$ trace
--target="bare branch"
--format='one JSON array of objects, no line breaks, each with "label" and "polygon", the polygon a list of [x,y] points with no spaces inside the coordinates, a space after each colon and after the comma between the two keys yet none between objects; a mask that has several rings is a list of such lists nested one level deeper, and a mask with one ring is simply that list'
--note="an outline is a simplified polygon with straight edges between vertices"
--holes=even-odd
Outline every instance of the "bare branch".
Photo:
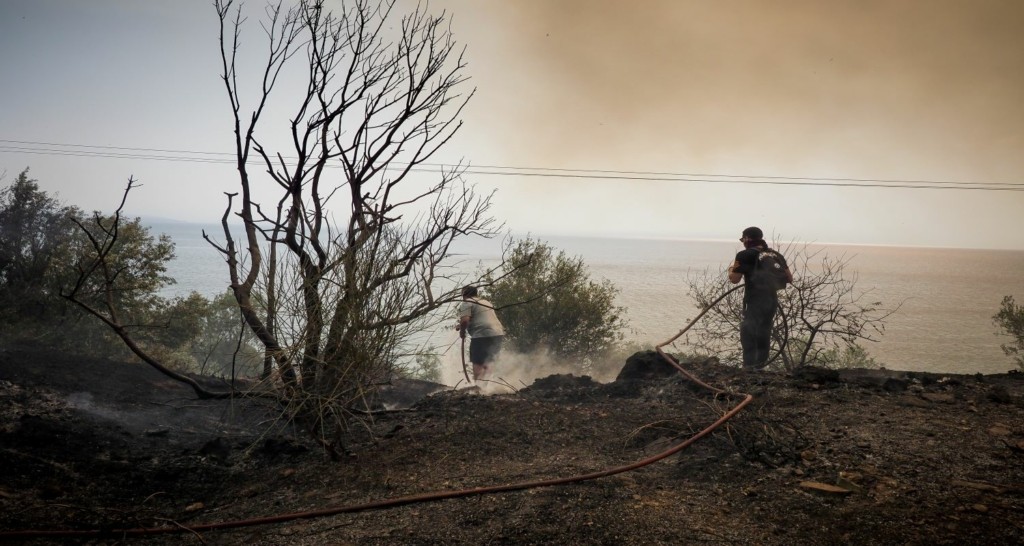
[{"label": "bare branch", "polygon": [[[852,256],[831,257],[822,249],[805,244],[800,246],[791,243],[779,249],[787,258],[795,277],[793,284],[780,294],[779,307],[773,338],[776,345],[783,349],[774,351],[783,368],[789,369],[808,364],[841,365],[839,352],[857,346],[857,342],[870,342],[883,333],[885,321],[901,308],[901,302],[889,309],[878,302],[864,302],[872,290],[862,291],[856,288],[857,272],[850,269]],[[700,351],[720,355],[723,361],[735,361],[738,357],[736,336],[742,316],[742,299],[736,295],[708,314],[710,318],[694,329],[688,341]],[[688,278],[689,294],[701,306],[728,285],[722,272],[706,271]],[[865,361],[853,364],[870,364]]]},{"label": "bare branch", "polygon": [[[321,441],[337,446],[334,436],[363,396],[393,373],[411,337],[457,297],[447,263],[453,241],[466,235],[495,236],[500,228],[488,215],[491,195],[480,196],[461,178],[462,164],[442,171],[438,180],[423,182],[416,167],[431,158],[462,127],[459,118],[473,91],[463,92],[465,63],[452,38],[445,13],[434,17],[421,5],[394,25],[396,2],[356,0],[331,13],[322,0],[304,0],[286,14],[278,3],[263,14],[263,33],[268,45],[255,101],[243,124],[242,79],[236,68],[243,19],[240,8],[229,21],[231,2],[215,1],[221,25],[222,77],[234,116],[239,193],[230,195],[223,220],[225,243],[214,247],[226,258],[233,293],[247,325],[281,370],[296,370],[295,380],[285,383],[295,416],[306,416]],[[273,93],[275,103],[292,106],[286,126],[289,150],[270,150],[258,136],[273,121],[262,118]],[[305,71],[304,90],[289,98],[277,92],[287,64]],[[236,197],[249,263],[241,261],[226,220]],[[258,195],[247,162],[251,150],[260,156],[272,193]]]}]

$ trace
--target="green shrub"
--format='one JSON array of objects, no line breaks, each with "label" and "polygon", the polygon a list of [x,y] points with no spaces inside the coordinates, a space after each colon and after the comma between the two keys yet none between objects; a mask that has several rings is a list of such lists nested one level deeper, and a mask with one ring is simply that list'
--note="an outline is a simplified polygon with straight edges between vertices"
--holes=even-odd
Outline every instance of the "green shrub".
[{"label": "green shrub", "polygon": [[[862,345],[856,343],[843,346],[832,346],[825,348],[817,348],[807,352],[808,359],[804,364],[833,369],[879,369],[884,367],[874,359]],[[800,355],[804,354],[807,343],[805,339],[789,339],[786,348],[790,361],[795,361]]]},{"label": "green shrub", "polygon": [[568,257],[564,251],[557,251],[546,243],[527,238],[513,245],[501,271],[485,276],[489,285],[484,296],[493,303],[506,330],[506,338],[510,348],[521,353],[544,351],[581,372],[586,372],[620,343],[627,324],[624,308],[614,304],[619,290],[609,281],[593,281],[581,257]]},{"label": "green shrub", "polygon": [[1020,368],[1024,370],[1024,306],[1016,306],[1013,296],[1004,296],[999,311],[992,317],[995,324],[1001,328],[1003,332],[1013,338],[1012,342],[1000,345],[1006,355],[1011,357]]}]

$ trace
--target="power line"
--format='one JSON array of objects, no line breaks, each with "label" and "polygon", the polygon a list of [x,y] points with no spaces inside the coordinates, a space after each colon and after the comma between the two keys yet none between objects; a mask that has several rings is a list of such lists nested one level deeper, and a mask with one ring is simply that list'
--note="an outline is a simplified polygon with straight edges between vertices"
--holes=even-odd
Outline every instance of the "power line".
[{"label": "power line", "polygon": [[[1024,191],[1024,183],[1012,183],[926,180],[846,178],[748,175],[583,169],[489,165],[470,165],[465,167],[464,173],[485,176],[505,176],[600,180],[743,184],[828,187],[894,188],[915,189],[950,189],[984,191]],[[61,156],[225,164],[234,164],[237,160],[233,152],[220,152],[76,144],[0,139],[0,152]],[[456,165],[440,163],[421,163],[409,170],[414,172],[439,173]],[[263,163],[255,157],[250,162]],[[328,165],[332,168],[340,168],[340,165]],[[402,162],[395,166],[408,166]]]},{"label": "power line", "polygon": [[535,167],[515,167],[505,166],[475,165],[474,168],[516,169],[540,171],[557,171],[618,174],[623,175],[671,176],[678,177],[711,177],[749,179],[806,181],[855,182],[887,184],[938,184],[1024,187],[1024,183],[973,182],[969,181],[916,180],[898,179],[874,179],[852,178],[781,176],[761,175],[737,175],[702,173],[684,173],[641,171],[628,171],[581,169],[570,169]]},{"label": "power line", "polygon": [[79,148],[90,148],[110,150],[124,150],[154,152],[180,153],[187,154],[201,154],[235,156],[233,152],[215,152],[188,150],[181,150],[150,148],[126,147],[76,144],[58,143],[31,141],[27,141],[0,139],[0,143],[24,144],[33,145],[62,147]]},{"label": "power line", "polygon": [[[540,177],[571,178],[614,180],[694,182],[701,183],[776,185],[826,187],[900,188],[921,189],[949,189],[995,191],[1024,191],[1024,184],[994,184],[982,186],[978,183],[956,182],[944,182],[906,181],[902,184],[892,181],[852,180],[844,183],[844,179],[754,176],[743,179],[718,179],[700,178],[700,176],[728,176],[739,177],[739,175],[674,175],[670,177],[630,175],[554,174],[522,172],[492,172],[467,169],[469,173],[485,175]],[[969,185],[952,185],[954,184],[971,184]]]}]

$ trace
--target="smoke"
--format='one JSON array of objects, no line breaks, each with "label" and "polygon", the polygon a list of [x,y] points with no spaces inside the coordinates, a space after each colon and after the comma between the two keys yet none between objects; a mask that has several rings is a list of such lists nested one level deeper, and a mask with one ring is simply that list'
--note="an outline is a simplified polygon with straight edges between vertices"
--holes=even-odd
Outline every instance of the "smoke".
[{"label": "smoke", "polygon": [[93,394],[88,392],[82,392],[69,393],[66,399],[68,407],[86,413],[104,420],[122,424],[128,424],[127,416],[124,411],[119,411],[115,409],[95,402]]},{"label": "smoke", "polygon": [[492,382],[484,388],[484,392],[494,392],[496,388],[503,386],[510,386],[517,389],[529,386],[537,379],[556,374],[568,374],[573,372],[569,367],[553,358],[549,351],[543,349],[524,354],[511,351],[503,351],[492,365],[489,376]]},{"label": "smoke", "polygon": [[654,0],[636,3],[613,0],[517,0],[475,8],[469,3],[454,7],[456,27],[464,30],[478,95],[473,115],[484,115],[511,164],[540,164],[553,167],[660,168],[695,166],[730,172],[769,167],[782,174],[886,176],[978,176],[978,170],[994,178],[1010,178],[1022,167],[1012,147],[1020,144],[1024,110],[1024,51],[1017,25],[1024,13],[1024,3],[1011,0],[974,3],[946,0],[926,3],[790,0],[781,3]]},{"label": "smoke", "polygon": [[[526,353],[521,353],[505,348],[491,365],[489,375],[486,380],[467,384],[462,368],[461,358],[457,352],[452,352],[445,356],[442,374],[442,380],[445,384],[463,388],[474,385],[480,388],[482,394],[507,394],[532,385],[536,380],[553,375],[561,375],[590,376],[595,382],[606,383],[614,380],[624,364],[621,355],[611,356],[605,360],[592,363],[583,370],[579,363],[558,358],[545,348]],[[472,377],[471,364],[467,361],[468,374]]]}]

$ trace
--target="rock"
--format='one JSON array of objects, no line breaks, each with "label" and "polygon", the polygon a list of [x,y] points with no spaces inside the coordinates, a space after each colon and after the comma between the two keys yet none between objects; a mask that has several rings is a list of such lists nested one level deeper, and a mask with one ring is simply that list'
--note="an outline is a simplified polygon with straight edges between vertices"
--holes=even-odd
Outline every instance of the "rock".
[{"label": "rock", "polygon": [[839,478],[845,480],[849,481],[858,485],[862,483],[863,479],[863,475],[861,472],[853,471],[839,471]]},{"label": "rock", "polygon": [[230,455],[231,447],[228,441],[221,437],[218,437],[207,442],[200,448],[199,452],[200,454],[222,462],[227,460]]},{"label": "rock", "polygon": [[1012,403],[1013,399],[1008,390],[1005,386],[996,385],[991,387],[990,387],[987,393],[987,399],[993,402],[1001,404],[1007,404]]},{"label": "rock", "polygon": [[846,488],[819,482],[809,481],[802,481],[799,485],[803,488],[819,493],[838,496],[844,496],[853,492]]},{"label": "rock", "polygon": [[997,493],[1002,493],[1005,489],[991,484],[961,480],[954,480],[950,483],[956,486],[968,488],[976,490]]},{"label": "rock", "polygon": [[858,483],[862,478],[861,474],[854,472],[843,472],[841,471],[836,481],[836,486],[855,492],[859,492],[863,490],[863,487]]},{"label": "rock", "polygon": [[887,496],[899,488],[899,481],[890,477],[880,477],[873,486],[873,489],[876,495],[880,495]]},{"label": "rock", "polygon": [[264,440],[257,452],[270,458],[274,458],[297,455],[308,451],[308,447],[291,438],[271,437]]},{"label": "rock", "polygon": [[423,380],[403,378],[395,378],[389,384],[380,386],[369,401],[370,408],[376,410],[398,410],[410,408],[418,402],[431,394],[448,389],[446,385]]},{"label": "rock", "polygon": [[922,398],[931,402],[939,403],[943,403],[950,404],[955,403],[956,399],[954,395],[949,393],[927,393],[927,392],[920,395]]},{"label": "rock", "polygon": [[615,381],[662,379],[673,377],[679,373],[677,369],[666,361],[662,356],[655,351],[639,351],[629,357],[617,376]]},{"label": "rock", "polygon": [[944,385],[957,386],[963,385],[963,381],[956,377],[946,376],[942,376],[937,382]]},{"label": "rock", "polygon": [[1011,435],[1012,431],[1006,426],[1001,424],[995,424],[987,430],[988,434],[995,436],[1002,437]]},{"label": "rock", "polygon": [[537,379],[527,388],[523,391],[555,391],[593,388],[596,384],[590,376],[576,376],[572,374],[554,374],[549,376]]},{"label": "rock", "polygon": [[902,378],[888,378],[882,386],[885,391],[890,392],[902,392],[907,390],[910,384],[909,380]]},{"label": "rock", "polygon": [[906,377],[905,372],[900,372],[881,369],[872,369],[855,368],[851,369],[844,369],[838,371],[841,381],[850,384],[884,389],[891,392],[899,392],[905,390],[910,384],[910,380]]},{"label": "rock", "polygon": [[792,376],[793,378],[816,384],[835,383],[840,381],[840,373],[835,370],[812,366],[803,366],[793,371]]},{"label": "rock", "polygon": [[920,408],[931,408],[932,404],[925,400],[912,396],[905,396],[900,399],[898,403],[903,406],[915,407]]}]

